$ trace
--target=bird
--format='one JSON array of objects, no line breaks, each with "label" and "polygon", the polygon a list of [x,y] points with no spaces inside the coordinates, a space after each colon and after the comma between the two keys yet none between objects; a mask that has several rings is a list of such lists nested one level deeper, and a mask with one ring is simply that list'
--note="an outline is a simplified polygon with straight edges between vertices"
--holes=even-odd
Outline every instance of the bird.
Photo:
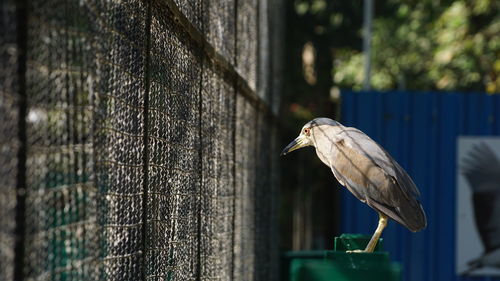
[{"label": "bird", "polygon": [[474,145],[468,153],[462,160],[461,167],[462,173],[469,184],[472,194],[472,199],[475,223],[479,236],[484,247],[484,251],[481,256],[472,260],[468,264],[470,268],[462,274],[466,275],[471,273],[478,268],[487,267],[500,267],[500,161],[495,153],[488,144],[482,142]]},{"label": "bird", "polygon": [[303,147],[313,146],[319,159],[330,168],[337,181],[351,192],[356,198],[376,211],[379,215],[378,225],[365,249],[349,250],[348,253],[369,253],[373,252],[384,229],[388,223],[389,217],[414,233],[425,229],[427,221],[423,207],[419,200],[420,193],[410,176],[381,146],[360,130],[353,127],[347,127],[332,119],[323,117],[314,119],[306,123],[302,128],[299,136],[283,149],[281,156]]}]

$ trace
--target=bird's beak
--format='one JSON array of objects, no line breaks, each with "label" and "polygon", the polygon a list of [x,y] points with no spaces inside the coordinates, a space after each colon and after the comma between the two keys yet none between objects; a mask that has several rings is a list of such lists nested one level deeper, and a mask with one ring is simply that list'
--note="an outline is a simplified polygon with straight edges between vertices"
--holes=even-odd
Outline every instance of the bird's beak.
[{"label": "bird's beak", "polygon": [[300,135],[288,145],[284,148],[280,155],[281,156],[288,154],[290,152],[303,147],[307,146],[307,142],[306,138],[302,135]]}]

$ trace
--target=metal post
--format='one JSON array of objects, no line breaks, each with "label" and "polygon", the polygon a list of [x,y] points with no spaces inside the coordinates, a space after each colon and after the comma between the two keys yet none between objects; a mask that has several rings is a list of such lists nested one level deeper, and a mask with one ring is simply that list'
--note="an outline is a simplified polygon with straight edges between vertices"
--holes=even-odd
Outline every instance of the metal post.
[{"label": "metal post", "polygon": [[371,88],[370,82],[371,72],[371,36],[372,30],[373,8],[373,4],[374,0],[364,0],[364,10],[363,33],[363,42],[364,64],[364,77],[363,90],[368,92]]}]

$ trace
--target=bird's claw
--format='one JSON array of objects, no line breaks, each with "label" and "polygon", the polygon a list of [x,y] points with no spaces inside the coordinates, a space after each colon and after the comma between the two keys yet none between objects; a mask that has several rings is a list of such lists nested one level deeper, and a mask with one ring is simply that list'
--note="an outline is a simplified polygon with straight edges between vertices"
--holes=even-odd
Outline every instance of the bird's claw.
[{"label": "bird's claw", "polygon": [[368,251],[357,249],[355,250],[347,250],[346,253],[365,253]]}]

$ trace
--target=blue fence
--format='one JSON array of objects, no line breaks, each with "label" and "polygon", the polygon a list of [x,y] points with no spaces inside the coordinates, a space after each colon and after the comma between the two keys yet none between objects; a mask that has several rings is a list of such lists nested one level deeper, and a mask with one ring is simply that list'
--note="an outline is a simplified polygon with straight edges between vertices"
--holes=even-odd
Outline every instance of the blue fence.
[{"label": "blue fence", "polygon": [[[421,191],[421,200],[428,217],[428,227],[422,232],[412,233],[392,221],[383,235],[384,243],[392,258],[403,263],[405,280],[409,281],[438,280],[499,280],[492,278],[469,278],[457,276],[455,272],[455,243],[456,167],[457,135],[500,135],[500,97],[477,93],[418,92],[343,92],[341,121],[344,125],[357,127],[381,144],[410,174]],[[343,191],[342,200],[342,233],[373,233],[378,219],[375,212],[357,200],[348,191]]]}]

